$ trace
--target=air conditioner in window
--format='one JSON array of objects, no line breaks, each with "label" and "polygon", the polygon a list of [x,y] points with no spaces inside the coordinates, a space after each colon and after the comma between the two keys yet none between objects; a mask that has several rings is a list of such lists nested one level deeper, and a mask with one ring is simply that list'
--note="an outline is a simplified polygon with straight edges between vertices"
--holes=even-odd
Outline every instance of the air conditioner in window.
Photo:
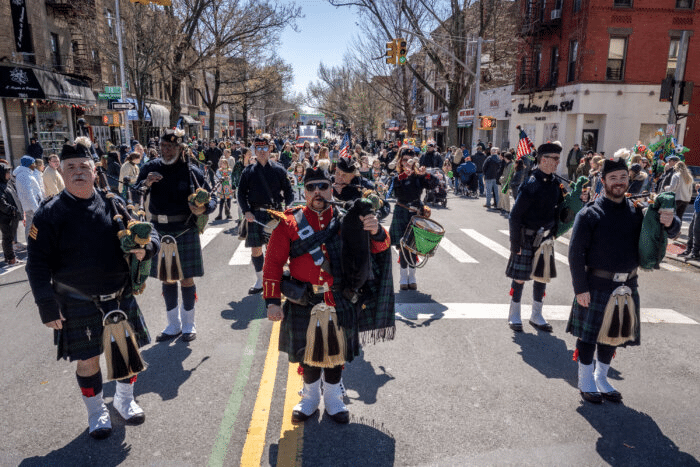
[{"label": "air conditioner in window", "polygon": [[562,11],[561,9],[555,9],[551,11],[551,20],[561,19],[561,15]]}]

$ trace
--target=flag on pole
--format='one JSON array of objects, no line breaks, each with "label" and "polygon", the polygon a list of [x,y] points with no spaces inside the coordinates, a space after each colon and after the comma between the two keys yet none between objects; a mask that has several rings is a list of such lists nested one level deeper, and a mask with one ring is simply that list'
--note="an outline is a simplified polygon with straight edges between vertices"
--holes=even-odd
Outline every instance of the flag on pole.
[{"label": "flag on pole", "polygon": [[516,153],[516,157],[518,160],[525,156],[529,157],[531,151],[536,148],[534,145],[521,127],[519,126],[515,127],[519,130],[519,141]]},{"label": "flag on pole", "polygon": [[349,156],[350,144],[350,131],[346,132],[342,141],[340,147],[339,157],[347,157]]}]

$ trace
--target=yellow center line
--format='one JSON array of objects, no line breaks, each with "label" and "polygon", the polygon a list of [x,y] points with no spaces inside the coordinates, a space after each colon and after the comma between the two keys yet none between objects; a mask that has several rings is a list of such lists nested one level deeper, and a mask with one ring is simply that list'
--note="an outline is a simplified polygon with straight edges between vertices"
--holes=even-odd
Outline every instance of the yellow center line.
[{"label": "yellow center line", "polygon": [[277,366],[279,358],[278,344],[279,340],[280,322],[276,321],[273,325],[268,349],[265,361],[258,392],[240,461],[240,466],[260,466],[263,452],[266,444],[265,440],[273,391],[276,377]]},{"label": "yellow center line", "polygon": [[287,378],[287,385],[280,438],[278,448],[277,467],[294,467],[302,465],[303,442],[304,424],[293,424],[291,420],[293,408],[299,401],[300,397],[298,393],[302,387],[302,380],[297,374],[298,363],[290,363]]}]

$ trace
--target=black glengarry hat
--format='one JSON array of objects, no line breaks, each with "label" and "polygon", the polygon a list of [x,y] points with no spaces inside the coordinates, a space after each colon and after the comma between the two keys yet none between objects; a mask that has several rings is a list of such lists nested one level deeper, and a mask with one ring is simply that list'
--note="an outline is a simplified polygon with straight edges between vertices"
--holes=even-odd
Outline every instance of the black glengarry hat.
[{"label": "black glengarry hat", "polygon": [[183,143],[184,134],[184,130],[176,129],[166,129],[163,133],[160,138],[160,142],[166,142],[170,143],[179,144]]},{"label": "black glengarry hat", "polygon": [[601,173],[603,178],[609,173],[615,171],[622,170],[627,171],[628,169],[626,162],[623,158],[613,158],[611,159],[605,159],[603,162],[603,167]]},{"label": "black glengarry hat", "polygon": [[353,173],[356,171],[357,167],[355,162],[352,158],[348,157],[341,157],[338,162],[336,166],[339,169],[343,172],[348,173]]},{"label": "black glengarry hat", "polygon": [[324,169],[317,167],[310,167],[306,169],[306,170],[303,182],[305,184],[312,181],[324,181],[331,182],[331,177],[328,171]]},{"label": "black glengarry hat", "polygon": [[548,142],[539,146],[537,150],[538,155],[549,154],[560,154],[562,151],[562,147],[557,144]]},{"label": "black glengarry hat", "polygon": [[89,147],[87,147],[83,144],[78,143],[77,145],[64,144],[61,151],[60,156],[61,161],[69,159],[80,158],[93,159],[93,155],[90,151]]}]

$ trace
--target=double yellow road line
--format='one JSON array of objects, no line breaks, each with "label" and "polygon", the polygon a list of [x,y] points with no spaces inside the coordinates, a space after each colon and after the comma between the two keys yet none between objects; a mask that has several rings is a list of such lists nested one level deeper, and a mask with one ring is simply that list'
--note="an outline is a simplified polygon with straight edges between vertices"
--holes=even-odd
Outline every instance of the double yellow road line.
[{"label": "double yellow road line", "polygon": [[[279,358],[278,346],[280,329],[280,321],[273,324],[270,340],[258,391],[240,461],[240,466],[260,466],[263,453],[266,446],[266,435],[270,413],[271,402],[274,389]],[[294,425],[290,422],[293,408],[300,399],[298,393],[301,388],[302,383],[296,372],[297,364],[290,364],[288,370],[283,417],[277,456],[277,467],[287,467],[301,465],[301,457],[303,450],[303,424]]]}]

